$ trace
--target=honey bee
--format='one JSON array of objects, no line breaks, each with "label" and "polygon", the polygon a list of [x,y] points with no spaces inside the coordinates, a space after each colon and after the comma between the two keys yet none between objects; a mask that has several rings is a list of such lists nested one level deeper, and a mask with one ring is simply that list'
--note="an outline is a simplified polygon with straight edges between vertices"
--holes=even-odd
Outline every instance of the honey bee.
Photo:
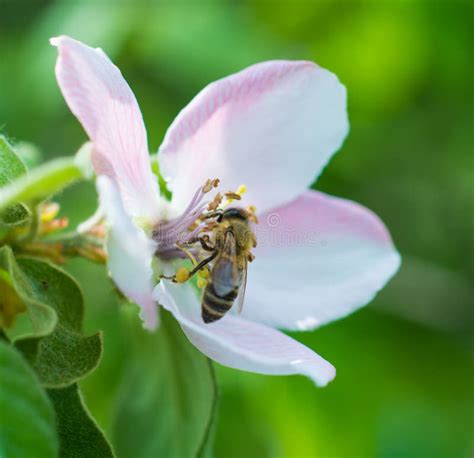
[{"label": "honey bee", "polygon": [[217,224],[213,230],[213,246],[209,245],[206,239],[201,239],[201,244],[205,250],[214,252],[211,256],[215,260],[212,266],[207,284],[204,289],[201,302],[201,315],[204,322],[209,323],[219,320],[229,311],[237,299],[238,312],[242,311],[247,277],[247,264],[255,258],[250,250],[256,246],[256,237],[250,226],[251,215],[247,210],[240,208],[229,208],[221,213],[217,218]]},{"label": "honey bee", "polygon": [[229,311],[237,300],[238,312],[242,311],[247,277],[247,268],[248,262],[253,262],[254,256],[250,250],[256,246],[256,237],[250,226],[251,221],[257,222],[253,212],[236,207],[214,211],[206,215],[205,218],[214,220],[210,225],[209,233],[195,239],[192,243],[200,243],[203,249],[211,254],[199,263],[190,271],[184,268],[179,269],[173,277],[162,277],[182,284],[195,274],[204,270],[208,264],[212,266],[201,298],[201,315],[204,322],[209,323],[219,320]]}]

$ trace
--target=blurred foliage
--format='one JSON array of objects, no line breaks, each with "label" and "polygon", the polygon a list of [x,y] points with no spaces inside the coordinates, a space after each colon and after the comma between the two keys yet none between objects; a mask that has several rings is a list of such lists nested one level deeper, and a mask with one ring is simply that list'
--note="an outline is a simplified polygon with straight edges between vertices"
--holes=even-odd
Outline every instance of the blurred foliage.
[{"label": "blurred foliage", "polygon": [[[316,390],[310,381],[297,377],[266,377],[219,368],[217,374],[221,387],[218,427],[216,433],[216,457],[313,457],[433,457],[472,456],[473,387],[472,330],[474,201],[473,132],[473,9],[471,3],[453,0],[277,1],[90,1],[53,0],[0,1],[0,124],[12,141],[27,141],[39,146],[44,159],[72,154],[87,139],[63,101],[54,78],[55,51],[48,44],[49,37],[64,33],[105,49],[118,65],[138,97],[148,129],[150,148],[155,151],[175,114],[207,83],[263,59],[311,59],[335,72],[348,88],[351,134],[317,184],[318,189],[361,202],[375,211],[386,222],[405,260],[400,273],[369,307],[349,318],[312,333],[296,334],[297,338],[326,357],[338,368],[338,377],[326,390]],[[67,267],[86,285],[86,329],[104,329],[104,356],[100,367],[81,384],[89,407],[111,438],[114,396],[127,363],[123,358],[127,344],[119,306],[101,268],[76,260]],[[74,225],[90,215],[97,203],[93,186],[81,183],[61,195],[62,206]]]},{"label": "blurred foliage", "polygon": [[0,407],[2,413],[0,417],[0,456],[27,456],[33,458],[41,458],[47,456],[57,456],[58,445],[55,429],[55,417],[53,409],[48,400],[46,394],[40,385],[34,373],[18,351],[0,339],[0,375],[2,382],[0,386]]}]

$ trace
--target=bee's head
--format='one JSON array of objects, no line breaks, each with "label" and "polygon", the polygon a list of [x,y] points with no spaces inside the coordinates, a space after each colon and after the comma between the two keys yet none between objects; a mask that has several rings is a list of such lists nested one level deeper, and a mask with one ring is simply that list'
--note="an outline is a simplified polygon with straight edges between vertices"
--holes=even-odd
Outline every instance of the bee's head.
[{"label": "bee's head", "polygon": [[247,222],[249,219],[249,213],[246,209],[233,207],[234,208],[230,208],[226,209],[218,219],[218,223],[224,220],[234,219],[238,219]]}]

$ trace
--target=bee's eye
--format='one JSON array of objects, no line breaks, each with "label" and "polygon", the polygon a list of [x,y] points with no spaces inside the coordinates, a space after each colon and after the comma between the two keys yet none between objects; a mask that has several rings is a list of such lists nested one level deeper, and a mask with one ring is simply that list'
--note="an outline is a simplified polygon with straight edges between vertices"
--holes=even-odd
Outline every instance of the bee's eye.
[{"label": "bee's eye", "polygon": [[229,209],[224,211],[224,217],[227,218],[236,218],[242,220],[247,220],[248,216],[246,210],[239,208],[231,208]]}]

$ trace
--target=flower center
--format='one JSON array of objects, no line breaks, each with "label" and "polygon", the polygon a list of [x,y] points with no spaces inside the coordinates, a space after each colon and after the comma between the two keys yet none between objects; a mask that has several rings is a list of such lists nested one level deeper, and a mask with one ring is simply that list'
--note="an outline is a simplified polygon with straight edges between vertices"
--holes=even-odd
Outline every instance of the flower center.
[{"label": "flower center", "polygon": [[[246,191],[246,186],[242,185],[235,191],[228,191],[222,195],[219,191],[210,197],[211,192],[219,186],[219,179],[210,179],[197,190],[182,214],[173,219],[159,223],[152,231],[152,238],[157,244],[156,256],[164,260],[183,259],[190,259],[194,266],[192,273],[198,273],[198,286],[204,287],[209,273],[200,255],[205,254],[209,260],[209,253],[214,253],[214,259],[218,254],[214,238],[216,234],[225,230],[232,231],[232,224],[228,222],[229,218],[241,218],[243,223],[252,222],[257,222],[254,206],[244,208],[228,208],[233,202],[241,200],[242,196]],[[180,268],[171,279],[179,283],[187,281],[190,276],[187,268]]]}]

